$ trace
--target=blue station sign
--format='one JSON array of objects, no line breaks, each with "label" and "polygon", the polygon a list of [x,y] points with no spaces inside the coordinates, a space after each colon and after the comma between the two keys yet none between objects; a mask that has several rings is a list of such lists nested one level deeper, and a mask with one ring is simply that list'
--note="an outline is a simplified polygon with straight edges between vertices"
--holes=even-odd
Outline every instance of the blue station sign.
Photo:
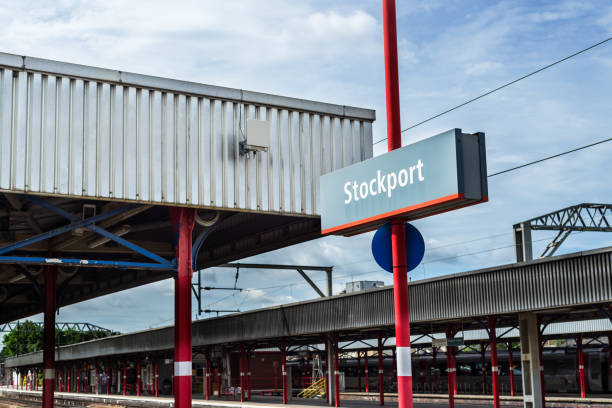
[{"label": "blue station sign", "polygon": [[321,189],[320,200],[322,234],[352,235],[375,229],[391,218],[403,218],[408,221],[482,202],[488,201],[485,142],[484,133],[466,134],[459,129],[454,129],[322,176],[320,182]]}]

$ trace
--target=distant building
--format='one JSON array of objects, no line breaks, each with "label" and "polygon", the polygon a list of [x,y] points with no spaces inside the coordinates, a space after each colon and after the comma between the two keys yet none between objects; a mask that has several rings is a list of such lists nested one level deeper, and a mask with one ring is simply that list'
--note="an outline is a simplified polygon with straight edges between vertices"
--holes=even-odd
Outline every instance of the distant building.
[{"label": "distant building", "polygon": [[384,286],[384,281],[367,281],[362,281],[347,282],[345,292],[348,293],[355,292],[364,291]]}]

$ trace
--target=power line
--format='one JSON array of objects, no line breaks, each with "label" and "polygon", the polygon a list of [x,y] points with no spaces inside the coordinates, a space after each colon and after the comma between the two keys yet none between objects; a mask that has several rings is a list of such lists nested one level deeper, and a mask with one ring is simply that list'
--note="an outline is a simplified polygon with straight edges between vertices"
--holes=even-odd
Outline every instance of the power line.
[{"label": "power line", "polygon": [[550,156],[527,163],[504,170],[496,172],[487,176],[492,177],[509,172],[522,168],[545,161],[578,151],[601,144],[612,141],[612,138],[609,138],[602,140],[570,150]]},{"label": "power line", "polygon": [[[409,130],[413,129],[439,117],[449,113],[460,108],[478,100],[498,91],[532,76],[554,66],[559,64],[585,52],[612,40],[612,37],[609,37],[588,47],[538,69],[519,78],[504,84],[462,103],[414,124],[400,131],[403,133]],[[388,139],[386,137],[373,143],[375,145]]]}]

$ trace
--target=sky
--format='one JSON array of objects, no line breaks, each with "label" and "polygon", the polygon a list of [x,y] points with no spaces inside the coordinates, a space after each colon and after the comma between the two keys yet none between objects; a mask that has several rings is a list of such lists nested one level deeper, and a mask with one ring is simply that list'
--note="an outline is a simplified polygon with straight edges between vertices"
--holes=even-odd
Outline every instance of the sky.
[{"label": "sky", "polygon": [[[376,109],[373,140],[378,141],[386,136],[381,2],[372,0],[304,1],[112,1],[3,1],[0,5],[0,51],[198,82]],[[609,1],[415,1],[397,0],[401,121],[404,128],[602,40],[612,36],[612,6]],[[488,169],[491,173],[610,137],[612,125],[612,41],[579,56],[403,134],[403,145],[455,128],[486,134]],[[490,202],[413,222],[425,238],[426,252],[423,263],[409,274],[411,281],[514,262],[512,224],[578,203],[611,203],[612,142],[599,146],[489,179]],[[62,308],[57,321],[85,321],[125,333],[173,323],[173,280],[168,280]],[[352,237],[328,237],[247,259],[251,262],[334,266],[334,293],[343,290],[347,280],[378,280],[390,285],[393,277],[376,266],[370,252],[371,233]],[[204,308],[241,311],[313,298],[317,296],[295,271],[241,270],[237,285],[243,292],[216,291],[205,294]],[[572,233],[557,253],[567,253],[612,245],[612,233]],[[212,268],[202,272],[203,281],[208,285],[235,286],[235,270]],[[534,232],[534,255],[538,256],[554,233]],[[375,156],[385,152],[385,142],[375,145]],[[312,280],[323,282],[323,273],[311,272]]]}]

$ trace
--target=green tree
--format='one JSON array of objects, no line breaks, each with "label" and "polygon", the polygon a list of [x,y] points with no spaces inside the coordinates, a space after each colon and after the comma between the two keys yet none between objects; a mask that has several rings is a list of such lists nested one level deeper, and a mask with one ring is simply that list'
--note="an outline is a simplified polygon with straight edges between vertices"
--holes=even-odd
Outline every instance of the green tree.
[{"label": "green tree", "polygon": [[43,346],[43,333],[41,327],[34,323],[26,320],[25,322],[20,322],[12,331],[5,335],[3,339],[4,347],[0,354],[3,356],[13,356],[32,352],[42,350]]},{"label": "green tree", "polygon": [[[5,357],[19,355],[41,350],[43,349],[43,331],[42,327],[35,323],[27,320],[24,322],[19,322],[17,326],[10,332],[4,336],[3,341],[4,347],[0,353],[0,355]],[[105,337],[109,335],[106,331],[99,330],[88,332],[81,332],[70,328],[65,330],[55,329],[55,340],[56,346],[63,346]],[[119,333],[112,333],[113,335]]]}]

